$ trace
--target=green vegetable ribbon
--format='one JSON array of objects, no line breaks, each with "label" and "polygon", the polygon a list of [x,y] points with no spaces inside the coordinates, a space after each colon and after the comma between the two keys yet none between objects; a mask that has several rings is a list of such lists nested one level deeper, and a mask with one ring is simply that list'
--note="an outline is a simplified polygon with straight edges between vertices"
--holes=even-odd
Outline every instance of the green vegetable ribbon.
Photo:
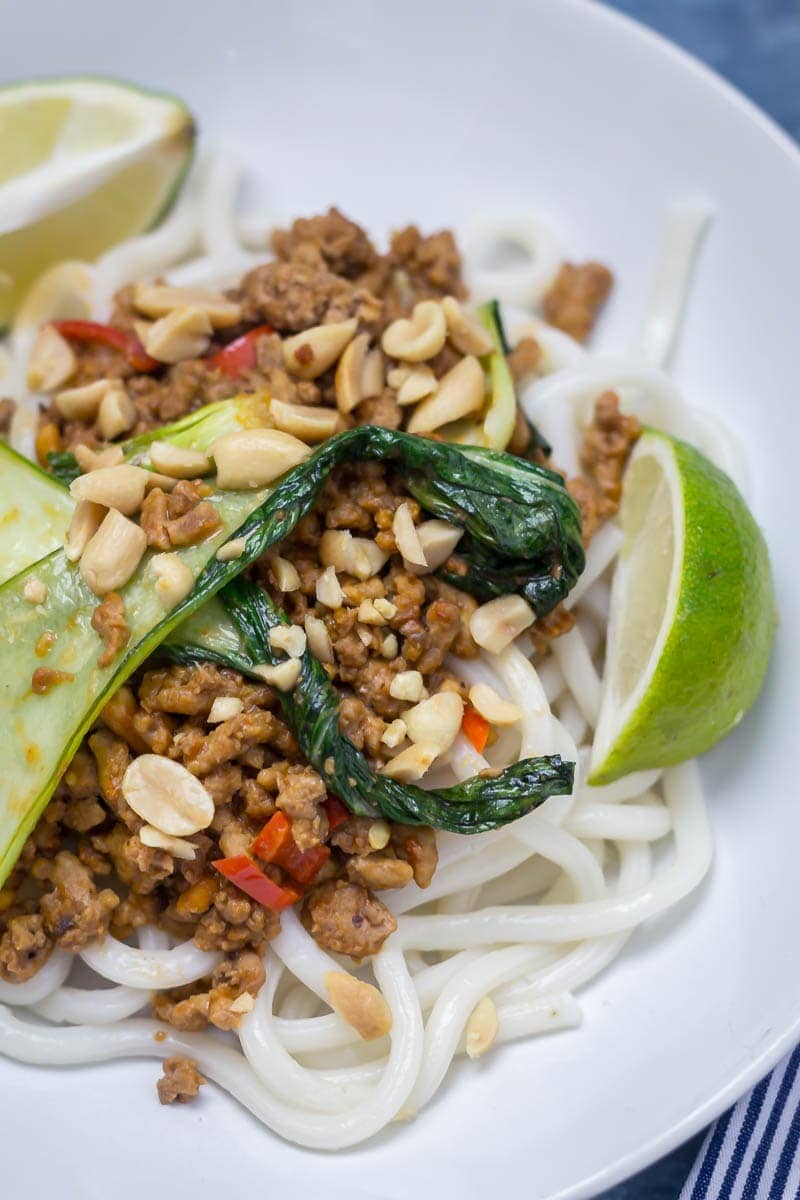
[{"label": "green vegetable ribbon", "polygon": [[[360,426],[330,438],[306,461],[293,469],[236,533],[247,540],[247,562],[290,534],[300,519],[314,507],[332,470],[340,464],[373,460],[394,464],[412,495],[429,512],[466,530],[458,548],[458,557],[468,565],[465,573],[438,572],[439,576],[482,600],[512,592],[522,594],[541,617],[567,595],[585,566],[580,513],[558,473],[502,452],[468,446],[460,447],[377,426]],[[198,581],[197,588],[214,590],[215,577],[230,577],[230,565],[212,561]]]}]

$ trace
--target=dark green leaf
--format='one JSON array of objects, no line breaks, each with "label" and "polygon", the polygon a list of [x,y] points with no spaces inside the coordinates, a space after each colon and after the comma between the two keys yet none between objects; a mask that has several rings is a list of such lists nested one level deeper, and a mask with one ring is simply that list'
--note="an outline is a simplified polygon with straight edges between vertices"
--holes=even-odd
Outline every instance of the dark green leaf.
[{"label": "dark green leaf", "polygon": [[[339,697],[321,664],[307,651],[301,661],[301,678],[291,692],[277,693],[287,722],[297,739],[303,754],[323,778],[331,791],[356,815],[383,817],[406,824],[423,824],[465,834],[493,829],[521,817],[553,795],[571,792],[575,766],[556,756],[525,759],[492,776],[476,776],[454,787],[430,792],[376,773],[362,754],[339,730]],[[161,647],[172,659],[185,662],[212,657],[239,670],[278,661],[269,642],[269,629],[288,619],[256,584],[240,578],[229,583],[219,596],[241,637],[242,647],[232,655],[228,649],[209,653],[209,646]]]}]

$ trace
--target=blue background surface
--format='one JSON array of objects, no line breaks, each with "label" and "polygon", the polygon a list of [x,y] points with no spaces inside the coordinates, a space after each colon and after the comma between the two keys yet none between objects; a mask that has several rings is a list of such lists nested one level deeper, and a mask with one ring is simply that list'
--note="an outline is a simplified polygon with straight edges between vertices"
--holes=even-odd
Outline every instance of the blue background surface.
[{"label": "blue background surface", "polygon": [[[800,0],[606,0],[612,6],[651,26],[701,59],[742,90],[799,141],[800,137]],[[604,1193],[601,1200],[676,1200],[704,1138],[702,1134],[634,1178]]]}]

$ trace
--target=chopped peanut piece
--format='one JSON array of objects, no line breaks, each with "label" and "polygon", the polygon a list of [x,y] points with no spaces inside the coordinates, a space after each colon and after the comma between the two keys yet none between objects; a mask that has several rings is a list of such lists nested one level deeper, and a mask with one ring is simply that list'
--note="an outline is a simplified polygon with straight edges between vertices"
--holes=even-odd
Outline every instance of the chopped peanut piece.
[{"label": "chopped peanut piece", "polygon": [[223,722],[237,715],[243,711],[243,701],[238,697],[219,696],[214,699],[210,710],[206,719],[208,723],[214,724]]},{"label": "chopped peanut piece", "polygon": [[469,693],[469,700],[478,713],[491,723],[497,725],[507,725],[514,724],[522,718],[522,711],[520,707],[510,701],[503,699],[490,685],[483,683],[478,683],[471,687]]},{"label": "chopped peanut piece", "polygon": [[316,326],[285,339],[282,346],[285,365],[289,372],[305,380],[313,380],[322,374],[335,363],[356,333],[357,323],[355,317],[344,321]]},{"label": "chopped peanut piece", "polygon": [[300,658],[289,658],[276,665],[262,664],[253,668],[253,673],[270,685],[281,691],[289,691],[293,689],[299,680],[302,665]]},{"label": "chopped peanut piece", "polygon": [[499,1024],[496,1006],[490,997],[486,996],[476,1006],[467,1023],[465,1040],[466,1044],[466,1053],[472,1059],[478,1058],[488,1050],[495,1042],[499,1029]]},{"label": "chopped peanut piece", "polygon": [[470,632],[478,645],[495,653],[499,653],[535,621],[535,614],[526,601],[519,595],[507,595],[492,600],[478,607],[472,614],[470,621]]},{"label": "chopped peanut piece", "polygon": [[290,658],[298,659],[305,653],[307,641],[305,630],[298,626],[281,624],[271,627],[268,634],[271,648],[285,652]]},{"label": "chopped peanut piece", "polygon": [[392,1026],[391,1011],[380,991],[372,985],[357,979],[348,973],[331,971],[325,974],[324,981],[331,1005],[335,1011],[357,1031],[364,1040],[374,1040],[389,1033]]},{"label": "chopped peanut piece", "polygon": [[234,538],[220,546],[215,555],[216,559],[221,562],[236,560],[244,554],[246,547],[246,539],[242,538]]},{"label": "chopped peanut piece", "polygon": [[305,443],[289,434],[273,429],[250,429],[222,436],[213,445],[211,449],[217,468],[217,484],[220,489],[233,490],[261,487],[271,482],[310,456],[311,450]]},{"label": "chopped peanut piece", "polygon": [[96,595],[103,596],[124,586],[136,570],[146,549],[146,535],[142,529],[115,509],[110,509],[84,549],[80,559],[80,575]]},{"label": "chopped peanut piece", "polygon": [[411,318],[401,318],[391,323],[383,333],[381,344],[387,356],[407,362],[421,362],[432,358],[442,350],[446,336],[446,326],[445,317],[440,304],[433,300],[424,300],[415,304]]},{"label": "chopped peanut piece", "polygon": [[165,609],[169,611],[188,595],[194,585],[194,578],[188,565],[175,553],[166,552],[154,555],[151,561],[151,569],[156,579],[155,592]]},{"label": "chopped peanut piece", "polygon": [[178,762],[157,754],[141,754],[128,765],[122,780],[122,793],[127,803],[137,815],[162,833],[179,838],[191,835],[208,827],[214,816],[215,809],[213,800],[200,781]]},{"label": "chopped peanut piece", "polygon": [[182,838],[168,835],[151,825],[145,824],[140,829],[138,835],[141,842],[147,846],[164,850],[181,860],[191,861],[195,860],[197,847],[192,843]]},{"label": "chopped peanut piece", "polygon": [[414,702],[422,700],[425,689],[423,677],[418,670],[410,670],[397,673],[390,683],[389,691],[391,696],[396,699]]},{"label": "chopped peanut piece", "polygon": [[192,479],[206,475],[211,469],[211,461],[206,455],[198,451],[164,442],[154,441],[150,447],[150,460],[155,470],[168,476],[178,479]]},{"label": "chopped peanut piece", "polygon": [[189,306],[175,309],[154,323],[145,333],[144,348],[151,357],[161,362],[174,364],[184,360],[202,356],[208,348],[212,329],[212,325],[204,308]]},{"label": "chopped peanut piece", "polygon": [[48,590],[46,585],[38,578],[33,576],[26,580],[23,590],[23,596],[26,601],[33,605],[39,605],[44,604],[47,598]]},{"label": "chopped peanut piece", "polygon": [[69,342],[51,325],[44,325],[37,335],[29,356],[27,368],[27,383],[30,390],[37,392],[53,392],[68,381],[77,369],[77,358]]}]

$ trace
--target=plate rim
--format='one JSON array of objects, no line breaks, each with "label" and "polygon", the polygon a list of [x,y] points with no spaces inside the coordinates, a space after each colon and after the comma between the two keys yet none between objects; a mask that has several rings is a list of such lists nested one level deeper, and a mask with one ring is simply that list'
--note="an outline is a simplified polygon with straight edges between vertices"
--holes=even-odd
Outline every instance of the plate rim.
[{"label": "plate rim", "polygon": [[[744,1096],[780,1062],[800,1041],[800,1011],[793,1023],[772,1037],[753,1059],[735,1073],[706,1100],[693,1106],[691,1110],[633,1152],[623,1155],[591,1175],[552,1194],[547,1200],[590,1200],[601,1192],[632,1177],[666,1156],[712,1123]],[[547,0],[551,5],[568,6],[583,18],[591,10],[593,18],[619,28],[631,37],[652,46],[683,69],[701,80],[760,130],[800,174],[800,144],[753,100],[716,70],[660,32],[628,13],[615,8],[606,0]]]}]

